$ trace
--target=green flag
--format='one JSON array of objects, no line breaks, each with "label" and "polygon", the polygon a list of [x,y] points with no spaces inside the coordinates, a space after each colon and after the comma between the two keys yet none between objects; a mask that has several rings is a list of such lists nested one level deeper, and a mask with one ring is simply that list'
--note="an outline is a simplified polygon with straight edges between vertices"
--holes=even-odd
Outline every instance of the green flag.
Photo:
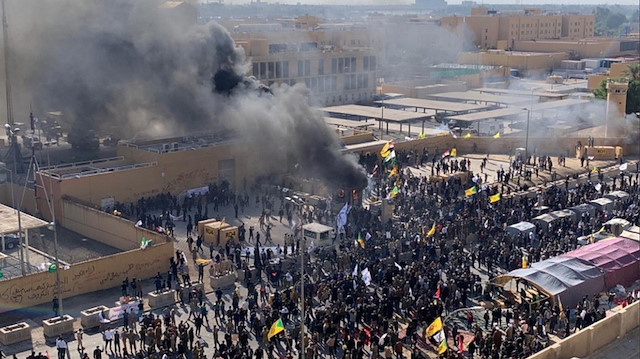
[{"label": "green flag", "polygon": [[48,269],[49,272],[52,273],[56,271],[58,267],[57,268],[57,263],[53,262],[55,263],[51,263]]}]

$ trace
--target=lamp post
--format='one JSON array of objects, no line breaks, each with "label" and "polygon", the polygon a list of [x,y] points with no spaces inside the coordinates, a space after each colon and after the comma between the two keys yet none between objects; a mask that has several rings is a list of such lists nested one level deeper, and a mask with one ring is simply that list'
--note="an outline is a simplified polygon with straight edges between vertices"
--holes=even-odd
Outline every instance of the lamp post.
[{"label": "lamp post", "polygon": [[13,171],[5,166],[2,166],[0,169],[1,171],[5,171],[9,173],[9,177],[11,196],[12,205],[17,212],[18,228],[19,255],[21,267],[21,273],[23,276],[26,275],[25,265],[24,261],[24,257],[23,238],[22,234],[21,217],[20,202],[19,200],[17,206],[14,193],[13,180]]},{"label": "lamp post", "polygon": [[[60,268],[58,252],[57,225],[55,215],[55,206],[53,202],[53,184],[51,175],[48,176],[49,180],[49,189],[52,196],[50,199],[44,182],[44,177],[40,174],[42,185],[49,208],[51,215],[51,221],[48,226],[48,229],[53,231],[54,237],[54,253],[56,268],[55,266],[56,282],[56,289],[59,307],[59,316],[64,316],[63,307],[62,294],[60,276]],[[50,155],[48,150],[47,155],[48,164],[50,167]]]}]

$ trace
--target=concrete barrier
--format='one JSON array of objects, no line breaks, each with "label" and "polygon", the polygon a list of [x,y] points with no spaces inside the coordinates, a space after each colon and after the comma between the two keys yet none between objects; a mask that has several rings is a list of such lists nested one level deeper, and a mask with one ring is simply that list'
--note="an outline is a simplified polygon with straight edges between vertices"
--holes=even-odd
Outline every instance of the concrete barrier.
[{"label": "concrete barrier", "polygon": [[31,329],[29,325],[25,322],[20,322],[18,323],[0,328],[0,343],[6,346],[27,340],[31,341]]},{"label": "concrete barrier", "polygon": [[235,283],[236,279],[236,274],[234,273],[228,273],[224,275],[216,277],[212,276],[210,276],[210,284],[212,289],[214,290],[218,288],[223,288],[232,286]]},{"label": "concrete barrier", "polygon": [[154,308],[159,308],[175,304],[176,300],[176,291],[173,289],[169,290],[158,293],[154,292],[150,292],[148,295],[148,302],[150,307],[156,309]]},{"label": "concrete barrier", "polygon": [[69,315],[63,315],[65,316],[60,316],[43,320],[43,328],[44,336],[50,338],[54,338],[59,335],[63,335],[73,333],[73,324],[75,319]]},{"label": "concrete barrier", "polygon": [[638,301],[624,308],[619,307],[614,308],[615,312],[607,317],[581,330],[553,345],[529,357],[529,359],[568,359],[576,357],[585,357],[622,337],[626,334],[640,325],[640,301]]},{"label": "concrete barrier", "polygon": [[103,305],[95,307],[80,312],[81,316],[81,325],[85,330],[101,326],[100,317],[100,313],[104,312],[109,310],[109,308]]},{"label": "concrete barrier", "polygon": [[204,292],[204,283],[196,281],[191,281],[187,287],[188,290],[193,290],[194,288]]}]

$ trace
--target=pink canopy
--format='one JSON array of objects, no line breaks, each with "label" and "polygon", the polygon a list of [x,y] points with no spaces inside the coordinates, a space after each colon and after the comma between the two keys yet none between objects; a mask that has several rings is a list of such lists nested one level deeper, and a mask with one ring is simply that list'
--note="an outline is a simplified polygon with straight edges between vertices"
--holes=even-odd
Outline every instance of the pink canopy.
[{"label": "pink canopy", "polygon": [[604,240],[584,246],[576,250],[567,253],[562,256],[569,257],[578,258],[586,261],[601,269],[605,272],[605,285],[607,289],[619,284],[627,287],[640,278],[640,242],[625,238],[613,238],[615,239]]}]

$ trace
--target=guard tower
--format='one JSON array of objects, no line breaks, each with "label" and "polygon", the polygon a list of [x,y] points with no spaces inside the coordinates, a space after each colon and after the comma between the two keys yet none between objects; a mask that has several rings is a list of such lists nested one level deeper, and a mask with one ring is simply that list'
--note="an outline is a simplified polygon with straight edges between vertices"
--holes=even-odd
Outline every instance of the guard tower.
[{"label": "guard tower", "polygon": [[623,118],[625,113],[626,107],[628,84],[627,82],[620,82],[611,80],[606,83],[607,95],[606,117],[605,136],[606,138],[608,136],[609,122],[616,119]]}]

